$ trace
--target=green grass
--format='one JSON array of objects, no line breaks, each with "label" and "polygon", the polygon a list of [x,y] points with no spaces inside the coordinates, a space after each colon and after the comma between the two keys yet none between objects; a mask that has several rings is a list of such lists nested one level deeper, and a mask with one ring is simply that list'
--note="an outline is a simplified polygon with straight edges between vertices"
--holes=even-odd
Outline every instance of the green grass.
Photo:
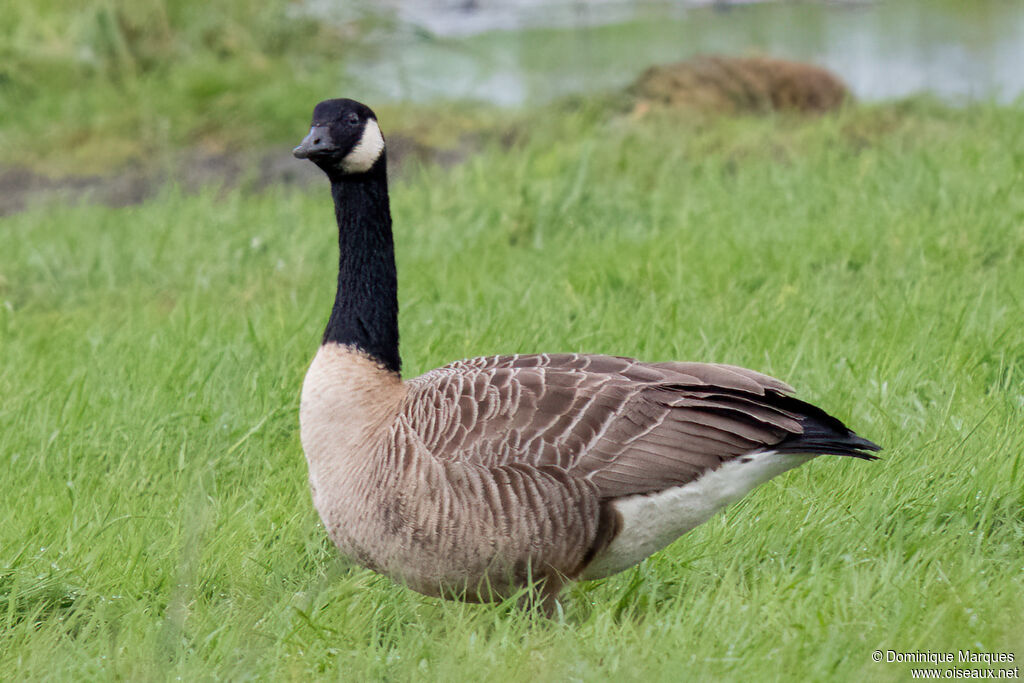
[{"label": "green grass", "polygon": [[4,469],[0,533],[0,670],[9,678],[459,680],[906,679],[910,665],[872,663],[873,649],[1014,651],[1024,657],[1024,224],[1024,115],[1020,109],[912,104],[856,109],[823,119],[613,119],[549,108],[511,149],[489,148],[459,167],[410,169],[393,187],[406,375],[411,376],[454,358],[499,352],[568,350],[737,363],[777,375],[887,449],[877,464],[826,457],[777,479],[632,571],[566,591],[564,621],[537,622],[511,608],[441,602],[420,596],[338,559],[312,509],[297,431],[297,393],[333,296],[335,237],[328,191],[184,194],[172,189],[135,208],[45,206],[0,221],[0,460]]},{"label": "green grass", "polygon": [[[363,0],[346,3],[327,23],[303,13],[301,5],[291,0],[270,0],[258,3],[241,0],[102,0],[88,4],[69,0],[12,0],[0,4],[0,172],[8,165],[60,178],[166,166],[184,153],[215,154],[293,144],[307,129],[313,103],[343,93],[360,98],[360,89],[345,67],[354,52],[365,58],[389,49],[375,38],[396,28],[388,13]],[[417,106],[412,114],[399,102],[376,107],[392,123],[389,130],[431,147],[456,148],[459,136],[493,136],[496,114],[487,106],[465,108],[451,102]]]},{"label": "green grass", "polygon": [[84,3],[67,0],[11,0],[0,5],[0,162],[32,167],[53,175],[76,175],[102,172],[134,162],[150,162],[183,146],[219,151],[226,146],[280,143],[294,136],[294,123],[309,116],[308,102],[326,98],[347,84],[343,65],[350,51],[371,49],[361,37],[382,20],[356,8],[345,12],[350,21],[330,25],[312,20],[289,0],[254,3],[243,0],[102,0]]}]

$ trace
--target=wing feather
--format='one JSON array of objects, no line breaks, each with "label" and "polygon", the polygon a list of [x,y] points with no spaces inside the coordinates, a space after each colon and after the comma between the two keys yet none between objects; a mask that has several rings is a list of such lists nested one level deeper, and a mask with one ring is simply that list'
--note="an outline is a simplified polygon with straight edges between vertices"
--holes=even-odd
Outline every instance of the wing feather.
[{"label": "wing feather", "polygon": [[[571,354],[542,354],[485,357],[456,362],[409,381],[410,390],[402,410],[419,429],[422,442],[439,459],[472,463],[491,468],[507,466],[554,470],[593,482],[603,498],[655,492],[686,483],[740,455],[788,443],[799,449],[806,419],[821,419],[823,412],[788,396],[791,387],[766,375],[735,366],[681,362],[647,363],[615,356]],[[841,435],[845,427],[829,416],[828,427]],[[849,444],[824,444],[829,448],[850,451]]]}]

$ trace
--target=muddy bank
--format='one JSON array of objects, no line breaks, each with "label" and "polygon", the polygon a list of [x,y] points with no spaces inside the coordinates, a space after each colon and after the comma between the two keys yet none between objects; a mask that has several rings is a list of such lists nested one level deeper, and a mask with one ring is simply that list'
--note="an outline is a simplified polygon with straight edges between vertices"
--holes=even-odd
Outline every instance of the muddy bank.
[{"label": "muddy bank", "polygon": [[[271,186],[302,187],[322,182],[322,174],[315,166],[292,156],[292,146],[270,146],[257,152],[229,152],[213,153],[196,150],[187,150],[158,165],[132,164],[114,173],[80,176],[50,177],[19,166],[0,167],[0,216],[9,215],[40,204],[56,202],[71,203],[89,202],[115,207],[127,206],[144,202],[169,184],[188,192],[197,192],[204,188],[230,189],[238,187],[257,192]],[[471,140],[453,149],[441,149],[425,145],[407,136],[396,134],[388,137],[389,173],[398,174],[412,161],[450,165],[464,159],[472,150]]]}]

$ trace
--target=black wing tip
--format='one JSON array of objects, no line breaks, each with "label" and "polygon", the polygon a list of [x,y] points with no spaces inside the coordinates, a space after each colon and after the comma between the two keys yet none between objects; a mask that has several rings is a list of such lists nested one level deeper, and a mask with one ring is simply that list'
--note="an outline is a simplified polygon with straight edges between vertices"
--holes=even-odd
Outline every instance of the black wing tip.
[{"label": "black wing tip", "polygon": [[[876,461],[881,459],[881,457],[870,452],[858,451],[853,451],[842,454],[852,457],[867,461]],[[876,446],[873,450],[881,450],[881,448]]]},{"label": "black wing tip", "polygon": [[[846,429],[845,436],[836,439],[838,445],[859,451],[868,451],[877,452],[883,450],[881,446],[856,434],[853,430]],[[872,456],[865,454],[872,459],[878,459],[878,456]]]},{"label": "black wing tip", "polygon": [[837,429],[832,425],[806,419],[801,422],[805,433],[791,435],[776,447],[779,452],[847,456],[869,461],[881,459],[874,452],[882,451],[882,447],[875,443],[858,435],[839,423],[841,429]]},{"label": "black wing tip", "polygon": [[867,461],[880,460],[880,456],[874,455],[871,450],[882,450],[877,447],[873,449],[862,449],[855,446],[834,442],[816,442],[810,441],[801,443],[783,443],[775,447],[776,452],[787,454],[832,455],[851,457]]},{"label": "black wing tip", "polygon": [[883,450],[881,446],[856,434],[841,421],[818,407],[791,396],[777,395],[777,402],[779,406],[796,414],[803,430],[802,434],[791,434],[776,447],[780,452],[848,456],[870,461],[881,459],[871,453]]}]

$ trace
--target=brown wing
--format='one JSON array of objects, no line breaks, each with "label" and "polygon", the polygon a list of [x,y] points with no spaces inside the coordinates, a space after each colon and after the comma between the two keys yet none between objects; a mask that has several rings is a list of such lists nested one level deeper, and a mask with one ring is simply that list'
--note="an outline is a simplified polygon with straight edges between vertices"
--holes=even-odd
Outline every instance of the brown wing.
[{"label": "brown wing", "polygon": [[842,444],[829,447],[836,439],[800,444],[809,417],[839,434],[853,434],[840,423],[814,407],[789,397],[790,387],[770,377],[735,366],[695,363],[643,363],[632,359],[597,355],[546,354],[523,356],[497,356],[459,361],[409,381],[410,392],[402,410],[428,449],[440,458],[476,463],[488,467],[507,465],[554,466],[593,482],[604,499],[657,491],[687,483],[727,460],[757,450],[795,444],[791,452],[848,452],[871,446]]}]

